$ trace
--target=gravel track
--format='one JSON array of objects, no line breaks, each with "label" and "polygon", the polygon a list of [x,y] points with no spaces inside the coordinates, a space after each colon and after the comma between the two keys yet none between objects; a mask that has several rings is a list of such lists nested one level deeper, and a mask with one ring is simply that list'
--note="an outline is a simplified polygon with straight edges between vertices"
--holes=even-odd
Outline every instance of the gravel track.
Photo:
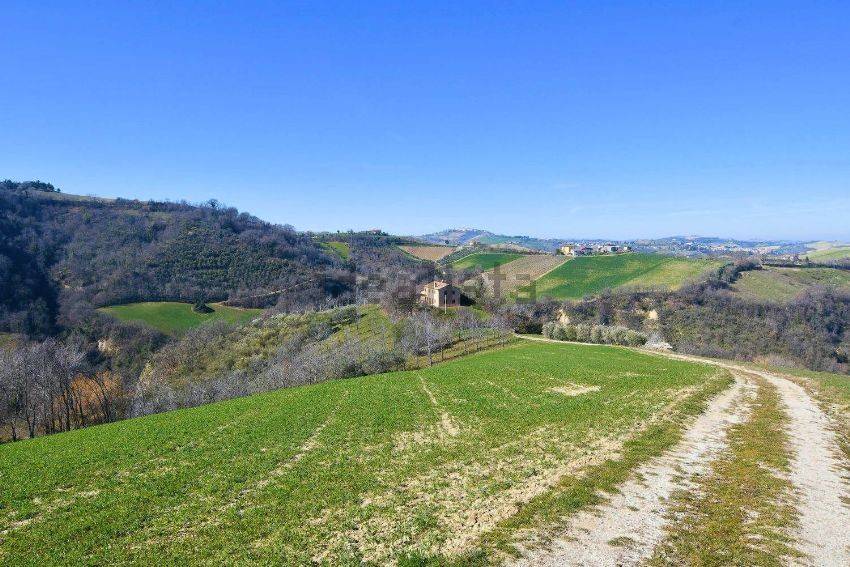
[{"label": "gravel track", "polygon": [[634,565],[649,557],[664,537],[670,498],[674,492],[688,487],[692,477],[706,474],[711,462],[726,446],[726,432],[730,426],[745,419],[755,386],[743,375],[737,374],[734,385],[714,398],[705,412],[696,418],[677,445],[662,456],[639,467],[631,479],[621,486],[618,493],[612,496],[602,505],[576,513],[563,537],[556,539],[549,550],[531,550],[515,564],[523,566],[572,566],[583,565],[606,566]]},{"label": "gravel track", "polygon": [[731,370],[736,378],[735,386],[713,399],[708,408],[685,433],[681,442],[662,456],[640,467],[632,478],[620,487],[621,491],[599,506],[576,514],[568,528],[548,551],[530,550],[518,561],[517,565],[634,565],[649,557],[664,535],[669,496],[676,490],[690,486],[689,478],[707,472],[711,462],[726,446],[725,439],[729,426],[744,419],[755,388],[746,375],[758,375],[777,388],[785,409],[791,453],[791,480],[794,487],[799,528],[795,545],[806,557],[794,560],[794,564],[822,566],[850,566],[850,464],[840,450],[839,441],[830,418],[802,386],[780,374],[751,368],[734,363],[666,352],[653,352],[658,355],[676,359],[708,364]]}]

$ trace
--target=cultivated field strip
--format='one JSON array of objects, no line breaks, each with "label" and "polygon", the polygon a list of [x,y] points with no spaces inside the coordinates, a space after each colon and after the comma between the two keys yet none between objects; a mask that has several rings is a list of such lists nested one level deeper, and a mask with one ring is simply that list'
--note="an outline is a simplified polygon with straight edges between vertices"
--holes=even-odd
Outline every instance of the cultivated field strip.
[{"label": "cultivated field strip", "polygon": [[723,260],[679,258],[652,254],[630,253],[626,254],[578,257],[557,267],[535,282],[536,295],[564,299],[579,299],[585,296],[598,293],[608,288],[626,287],[640,289],[676,289],[688,281],[695,279],[706,272],[723,264]]},{"label": "cultivated field strip", "polygon": [[0,551],[3,563],[284,563],[392,563],[409,554],[444,562],[484,547],[481,542],[518,514],[526,514],[569,478],[586,478],[592,469],[618,456],[623,447],[705,389],[718,385],[713,369],[607,347],[522,343],[419,370],[334,381],[26,441],[0,448]]},{"label": "cultivated field strip", "polygon": [[514,252],[475,252],[475,253],[465,256],[451,263],[452,267],[457,270],[470,269],[478,269],[486,271],[511,262],[520,258],[524,255]]},{"label": "cultivated field strip", "polygon": [[498,267],[498,274],[495,269],[484,272],[479,276],[482,280],[488,293],[493,293],[497,283],[501,295],[510,294],[520,288],[528,286],[533,282],[561,265],[569,259],[564,256],[534,254],[536,255],[525,255]]},{"label": "cultivated field strip", "polygon": [[420,259],[432,261],[439,261],[456,251],[456,247],[444,246],[410,245],[402,245],[398,247],[408,253]]}]

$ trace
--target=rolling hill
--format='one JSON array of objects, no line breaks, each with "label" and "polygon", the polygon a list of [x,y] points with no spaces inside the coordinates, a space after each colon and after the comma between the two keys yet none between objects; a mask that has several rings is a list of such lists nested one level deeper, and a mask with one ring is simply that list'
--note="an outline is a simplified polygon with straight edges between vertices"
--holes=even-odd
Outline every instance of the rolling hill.
[{"label": "rolling hill", "polygon": [[217,301],[244,295],[251,296],[300,284],[299,293],[324,299],[328,295],[345,293],[350,287],[344,278],[329,286],[327,274],[337,273],[343,266],[343,260],[307,235],[288,227],[271,224],[213,201],[202,205],[179,203],[97,198],[63,194],[47,183],[0,181],[0,259],[0,330],[38,335],[55,333],[60,310],[66,313],[81,313],[80,306],[102,306],[142,301]]},{"label": "rolling hill", "polygon": [[[499,280],[499,295],[508,295],[536,280],[564,263],[568,258],[561,255],[539,254],[528,254],[499,266],[499,272],[501,276]],[[486,290],[495,294],[495,271],[491,269],[480,274]]]},{"label": "rolling hill", "polygon": [[789,301],[804,291],[816,286],[830,286],[850,291],[850,271],[827,268],[793,268],[767,267],[760,270],[754,270],[743,272],[733,287],[738,294],[746,298],[761,301],[773,301],[782,302]]},{"label": "rolling hill", "polygon": [[850,258],[850,245],[840,243],[826,242],[817,242],[809,245],[813,248],[804,254],[811,260],[815,262],[826,262]]},{"label": "rolling hill", "polygon": [[686,258],[632,253],[612,256],[589,256],[573,258],[534,282],[537,296],[561,299],[577,299],[600,292],[607,288],[630,286],[637,288],[652,288],[675,289],[687,281],[723,264],[722,260]]},{"label": "rolling hill", "polygon": [[282,390],[191,409],[160,414],[0,446],[0,556],[5,564],[207,564],[273,563],[277,564],[433,562],[486,557],[522,535],[526,528],[595,501],[598,489],[612,490],[639,463],[674,443],[684,415],[699,412],[706,398],[731,381],[707,366],[654,357],[619,348],[521,342],[499,350],[481,353],[422,370],[375,375]]},{"label": "rolling hill", "polygon": [[455,229],[448,229],[438,232],[425,235],[418,237],[427,242],[438,244],[460,246],[474,243],[483,245],[500,246],[514,246],[526,249],[547,252],[554,252],[565,241],[558,239],[544,239],[520,235],[513,236],[498,234],[485,230],[470,228],[457,228]]}]

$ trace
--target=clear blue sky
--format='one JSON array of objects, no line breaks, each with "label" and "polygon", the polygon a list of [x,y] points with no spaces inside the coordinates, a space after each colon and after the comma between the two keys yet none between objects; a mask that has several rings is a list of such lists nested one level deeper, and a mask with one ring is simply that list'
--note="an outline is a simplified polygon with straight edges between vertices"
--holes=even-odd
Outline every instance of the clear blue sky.
[{"label": "clear blue sky", "polygon": [[347,2],[5,2],[2,8],[0,43],[0,177],[49,180],[71,193],[197,201],[215,198],[269,220],[307,229],[382,228],[400,234],[422,233],[452,226],[473,226],[511,234],[624,238],[676,234],[850,240],[850,5],[846,2],[514,2]]}]

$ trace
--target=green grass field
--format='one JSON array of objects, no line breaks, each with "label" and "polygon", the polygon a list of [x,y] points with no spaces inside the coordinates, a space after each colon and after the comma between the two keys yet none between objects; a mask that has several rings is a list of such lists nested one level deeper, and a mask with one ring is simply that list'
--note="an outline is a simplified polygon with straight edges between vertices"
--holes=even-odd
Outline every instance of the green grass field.
[{"label": "green grass field", "polygon": [[824,262],[843,259],[850,258],[850,246],[835,246],[806,252],[806,256],[811,260],[815,262]]},{"label": "green grass field", "polygon": [[347,242],[337,241],[330,241],[328,242],[322,242],[320,245],[327,250],[335,254],[344,260],[348,260],[350,255],[350,246]]},{"label": "green grass field", "polygon": [[498,252],[478,252],[462,258],[452,263],[452,266],[456,269],[474,269],[489,270],[507,263],[521,257],[523,255],[518,253]]},{"label": "green grass field", "polygon": [[600,292],[607,288],[630,286],[638,288],[655,288],[674,289],[706,272],[723,264],[721,260],[685,258],[633,253],[607,256],[590,256],[573,258],[547,274],[535,282],[537,296],[561,299],[577,299]]},{"label": "green grass field", "polygon": [[766,268],[761,270],[755,270],[742,273],[739,279],[734,285],[736,292],[750,299],[761,301],[771,301],[782,302],[789,301],[805,290],[814,286],[832,286],[850,290],[850,271],[825,268]]},{"label": "green grass field", "polygon": [[540,527],[583,505],[598,501],[598,490],[612,490],[636,464],[674,444],[684,416],[700,412],[706,398],[731,381],[725,373],[709,367],[651,356],[616,347],[564,345],[521,341],[499,350],[480,353],[422,370],[361,377],[300,387],[0,446],[0,560],[5,564],[309,564],[393,563],[407,554],[439,564],[474,553],[479,560],[522,537],[530,526]]},{"label": "green grass field", "polygon": [[245,323],[256,317],[263,310],[257,309],[246,309],[230,307],[219,304],[209,304],[214,311],[208,314],[196,313],[190,304],[175,302],[142,302],[101,308],[100,311],[106,313],[124,321],[133,321],[147,324],[167,334],[179,334],[206,322],[219,320],[234,323]]}]

